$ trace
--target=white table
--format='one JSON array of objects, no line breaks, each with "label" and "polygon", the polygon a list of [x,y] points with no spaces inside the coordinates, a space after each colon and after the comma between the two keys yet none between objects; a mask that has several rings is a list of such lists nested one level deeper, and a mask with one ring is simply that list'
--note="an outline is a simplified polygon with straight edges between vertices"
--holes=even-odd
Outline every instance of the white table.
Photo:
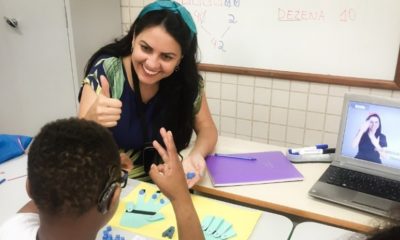
[{"label": "white table", "polygon": [[[23,206],[30,200],[25,187],[26,183],[27,163],[27,155],[22,155],[22,156],[12,159],[4,163],[0,164],[0,178],[6,178],[6,181],[0,184],[0,225],[7,219],[12,216]],[[14,178],[14,180],[9,180]]]},{"label": "white table", "polygon": [[366,239],[366,236],[361,234],[350,231],[343,229],[319,223],[313,222],[303,222],[296,225],[294,230],[289,240],[308,240],[313,239],[334,240],[362,240]]},{"label": "white table", "polygon": [[[317,199],[308,195],[308,191],[319,178],[329,165],[328,163],[302,163],[294,165],[304,176],[304,181],[275,183],[225,187],[214,187],[207,172],[205,176],[194,188],[197,191],[208,196],[230,200],[239,203],[260,207],[266,210],[293,215],[309,220],[325,223],[361,232],[368,232],[376,228],[384,219],[375,215],[326,201]],[[218,142],[216,148],[216,152],[221,153],[239,153],[269,151],[281,151],[286,154],[287,148],[232,138],[219,136]],[[184,150],[183,155],[185,156],[189,150]]]}]

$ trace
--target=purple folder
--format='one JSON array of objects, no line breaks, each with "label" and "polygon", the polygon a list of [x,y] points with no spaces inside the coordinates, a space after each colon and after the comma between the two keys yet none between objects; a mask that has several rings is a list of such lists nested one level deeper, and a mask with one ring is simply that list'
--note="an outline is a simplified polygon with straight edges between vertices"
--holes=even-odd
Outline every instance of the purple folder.
[{"label": "purple folder", "polygon": [[[224,186],[243,185],[267,183],[273,182],[296,181],[303,180],[304,178],[300,172],[295,167],[286,157],[281,151],[270,151],[268,152],[245,153],[239,154],[225,154],[221,156],[210,155],[206,158],[206,162],[210,177],[214,186]],[[250,158],[254,158],[257,160],[251,160],[235,158],[225,157],[224,156],[228,156]]]}]

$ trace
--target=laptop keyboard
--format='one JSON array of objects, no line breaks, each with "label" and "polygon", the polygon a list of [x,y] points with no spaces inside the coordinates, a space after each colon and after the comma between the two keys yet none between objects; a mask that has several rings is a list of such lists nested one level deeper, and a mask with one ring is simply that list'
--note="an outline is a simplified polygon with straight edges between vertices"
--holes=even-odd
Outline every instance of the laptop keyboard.
[{"label": "laptop keyboard", "polygon": [[395,201],[400,202],[400,182],[378,176],[371,175],[364,173],[352,170],[341,168],[331,165],[323,175],[321,176],[320,181],[330,184],[358,191],[364,193]]}]

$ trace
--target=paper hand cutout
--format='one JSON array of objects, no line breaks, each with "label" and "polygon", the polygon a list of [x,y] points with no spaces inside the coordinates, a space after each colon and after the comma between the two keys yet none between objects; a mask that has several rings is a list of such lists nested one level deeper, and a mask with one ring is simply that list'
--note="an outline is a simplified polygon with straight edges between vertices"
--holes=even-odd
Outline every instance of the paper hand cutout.
[{"label": "paper hand cutout", "polygon": [[120,223],[122,226],[134,228],[138,228],[144,226],[153,222],[158,221],[164,219],[164,215],[158,212],[162,207],[169,203],[166,199],[160,198],[160,191],[158,191],[152,195],[150,199],[146,202],[144,201],[146,196],[146,189],[141,189],[137,197],[136,204],[132,202],[127,202],[125,212],[122,217]]},{"label": "paper hand cutout", "polygon": [[222,218],[214,216],[207,216],[201,221],[201,226],[203,230],[204,236],[206,240],[221,240],[230,238],[235,236],[236,234],[232,226],[232,224],[226,221]]}]

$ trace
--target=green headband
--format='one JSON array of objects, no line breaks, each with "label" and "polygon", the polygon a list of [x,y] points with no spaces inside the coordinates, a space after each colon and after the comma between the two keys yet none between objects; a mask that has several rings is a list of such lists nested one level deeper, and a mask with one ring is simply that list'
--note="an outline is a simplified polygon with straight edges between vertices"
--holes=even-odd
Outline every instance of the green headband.
[{"label": "green headband", "polygon": [[148,5],[143,8],[143,9],[139,14],[139,18],[149,12],[159,10],[168,10],[179,14],[190,30],[192,35],[197,33],[196,27],[191,15],[187,9],[180,4],[174,1],[170,0],[158,0]]}]

